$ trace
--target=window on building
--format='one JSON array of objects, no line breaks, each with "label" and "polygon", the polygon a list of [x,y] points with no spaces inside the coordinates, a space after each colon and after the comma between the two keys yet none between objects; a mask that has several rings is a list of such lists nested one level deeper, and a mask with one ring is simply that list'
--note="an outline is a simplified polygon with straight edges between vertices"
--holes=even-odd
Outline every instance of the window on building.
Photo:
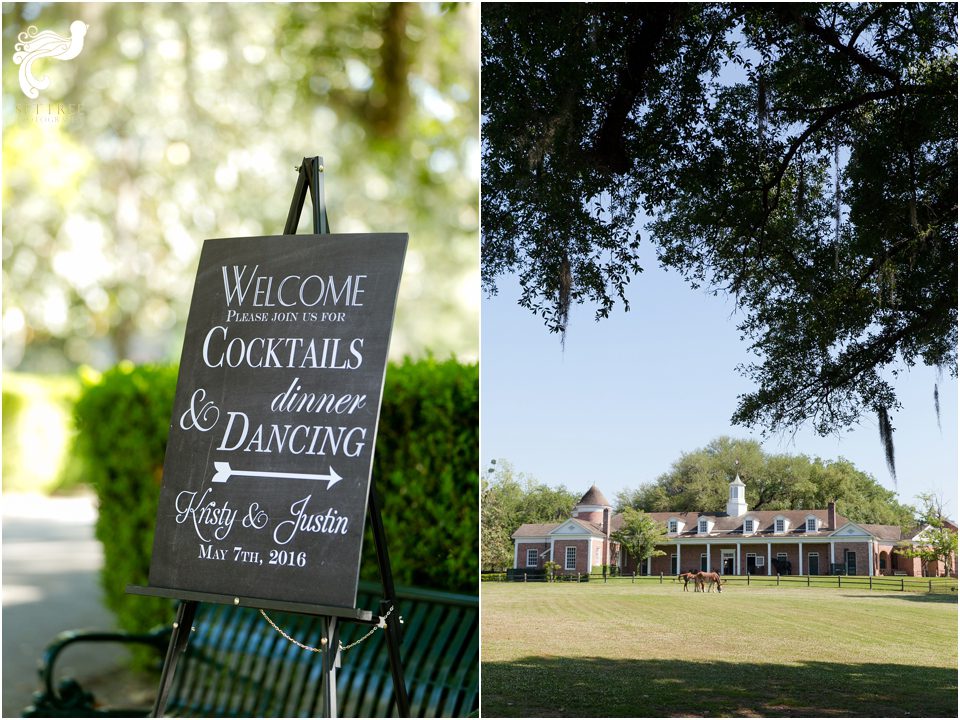
[{"label": "window on building", "polygon": [[748,519],[744,521],[744,533],[754,533],[754,519]]},{"label": "window on building", "polygon": [[777,555],[777,559],[780,561],[784,561],[784,563],[787,559],[787,553],[783,552],[778,552]]},{"label": "window on building", "polygon": [[806,519],[806,532],[816,532],[817,528],[816,526],[817,524],[816,518],[812,517]]},{"label": "window on building", "polygon": [[699,525],[698,532],[704,534],[708,532],[708,522],[704,519],[699,520]]},{"label": "window on building", "polygon": [[676,533],[678,530],[678,522],[675,520],[670,520],[668,523],[668,532],[672,533]]},{"label": "window on building", "polygon": [[572,546],[568,546],[565,550],[565,570],[576,570],[576,547]]},{"label": "window on building", "polygon": [[775,525],[774,529],[776,533],[783,533],[785,530],[785,522],[783,518],[777,518],[775,521]]},{"label": "window on building", "polygon": [[537,549],[527,549],[527,561],[526,563],[527,567],[536,567],[538,563],[538,554],[539,554]]}]

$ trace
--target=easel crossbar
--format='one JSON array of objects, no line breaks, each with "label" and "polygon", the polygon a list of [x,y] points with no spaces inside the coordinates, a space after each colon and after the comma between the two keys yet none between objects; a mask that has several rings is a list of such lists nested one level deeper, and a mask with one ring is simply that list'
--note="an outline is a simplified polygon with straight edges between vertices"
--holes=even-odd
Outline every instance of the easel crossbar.
[{"label": "easel crossbar", "polygon": [[133,594],[182,600],[215,603],[260,609],[275,610],[320,616],[333,616],[363,623],[374,622],[372,611],[358,608],[346,608],[260,598],[252,598],[163,587],[127,585],[126,592]]}]

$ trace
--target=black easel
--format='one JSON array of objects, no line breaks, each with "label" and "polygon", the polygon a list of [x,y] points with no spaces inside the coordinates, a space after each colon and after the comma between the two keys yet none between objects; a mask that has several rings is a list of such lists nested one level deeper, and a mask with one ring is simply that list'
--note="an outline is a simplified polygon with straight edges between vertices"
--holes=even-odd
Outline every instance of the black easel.
[{"label": "black easel", "polygon": [[[161,588],[128,586],[127,591],[140,594],[181,599],[162,669],[158,694],[151,717],[162,717],[179,659],[186,649],[199,602],[208,601],[241,606],[302,612],[320,616],[322,636],[327,649],[322,653],[323,671],[321,703],[323,717],[337,718],[336,683],[336,669],[340,663],[338,619],[367,624],[378,624],[381,617],[386,616],[385,636],[399,717],[410,717],[409,700],[406,690],[400,653],[400,619],[398,611],[388,612],[398,604],[396,596],[379,501],[371,478],[369,489],[368,508],[384,596],[379,605],[378,617],[365,610],[314,606],[306,604],[216,595]],[[302,160],[293,198],[284,229],[284,235],[295,235],[308,191],[312,202],[313,230],[315,234],[328,234],[329,230],[323,188],[323,157],[316,156]]]}]

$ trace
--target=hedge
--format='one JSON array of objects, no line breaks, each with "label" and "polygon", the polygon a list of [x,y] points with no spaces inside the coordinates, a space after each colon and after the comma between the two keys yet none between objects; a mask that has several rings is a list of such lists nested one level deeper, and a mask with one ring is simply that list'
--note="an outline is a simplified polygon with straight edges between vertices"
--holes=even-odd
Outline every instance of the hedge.
[{"label": "hedge", "polygon": [[[429,358],[388,365],[374,464],[374,481],[383,502],[383,516],[395,583],[476,594],[478,571],[478,366]],[[117,615],[120,627],[137,632],[170,620],[170,601],[125,594],[126,584],[147,584],[165,447],[177,377],[177,367],[122,364],[86,383],[75,410],[78,431],[76,451],[86,464],[100,504],[96,532],[105,549],[102,579],[107,604]],[[379,579],[375,552],[368,526],[360,577]]]}]

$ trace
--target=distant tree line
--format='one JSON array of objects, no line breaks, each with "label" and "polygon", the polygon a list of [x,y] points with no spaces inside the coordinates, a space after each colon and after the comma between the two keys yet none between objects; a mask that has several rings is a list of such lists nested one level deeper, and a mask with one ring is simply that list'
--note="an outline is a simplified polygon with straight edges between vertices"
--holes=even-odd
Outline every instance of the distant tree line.
[{"label": "distant tree line", "polygon": [[899,525],[906,528],[915,525],[917,512],[913,507],[900,503],[893,492],[843,458],[828,461],[803,455],[765,454],[758,442],[719,437],[702,448],[682,455],[667,472],[635,489],[618,492],[615,500],[618,510],[630,507],[651,512],[674,511],[723,511],[726,506],[729,484],[737,472],[745,483],[747,506],[754,510],[775,510],[825,508],[830,501],[837,502],[837,512],[854,522]]}]

